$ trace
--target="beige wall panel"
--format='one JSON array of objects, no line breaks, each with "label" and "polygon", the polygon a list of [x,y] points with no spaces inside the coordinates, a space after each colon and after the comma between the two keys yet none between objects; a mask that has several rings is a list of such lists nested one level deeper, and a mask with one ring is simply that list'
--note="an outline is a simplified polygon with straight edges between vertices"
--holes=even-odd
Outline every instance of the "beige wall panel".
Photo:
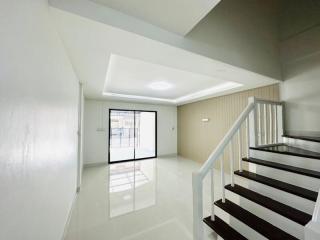
[{"label": "beige wall panel", "polygon": [[[194,160],[201,163],[205,162],[210,154],[219,143],[248,103],[248,99],[251,95],[259,98],[273,100],[279,100],[279,86],[277,84],[269,86],[245,91],[233,94],[209,99],[193,103],[183,105],[178,107],[178,154],[186,158]],[[209,122],[202,122],[202,118],[210,118]],[[226,161],[226,169],[230,168],[229,167],[228,161]],[[237,140],[234,141],[237,150],[238,148]],[[225,159],[228,159],[228,154],[225,154]]]}]

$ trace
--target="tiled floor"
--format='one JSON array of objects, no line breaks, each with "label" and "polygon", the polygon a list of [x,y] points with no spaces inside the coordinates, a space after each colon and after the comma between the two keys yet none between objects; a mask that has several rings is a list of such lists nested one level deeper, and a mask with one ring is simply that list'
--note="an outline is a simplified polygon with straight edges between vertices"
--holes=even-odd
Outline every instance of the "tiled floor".
[{"label": "tiled floor", "polygon": [[[167,240],[192,240],[192,172],[201,167],[198,163],[178,157],[172,157],[116,164],[105,166],[85,168],[83,176],[83,186],[75,204],[66,239],[71,240]],[[210,201],[209,182],[206,178],[204,182],[205,215],[209,214]],[[206,228],[208,239],[215,239]]]}]

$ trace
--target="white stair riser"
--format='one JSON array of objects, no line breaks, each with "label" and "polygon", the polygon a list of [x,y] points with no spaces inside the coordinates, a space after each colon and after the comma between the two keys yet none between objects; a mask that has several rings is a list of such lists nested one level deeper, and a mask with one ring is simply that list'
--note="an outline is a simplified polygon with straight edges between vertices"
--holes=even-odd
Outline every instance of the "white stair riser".
[{"label": "white stair riser", "polygon": [[216,206],[215,207],[215,214],[221,218],[221,219],[227,223],[234,229],[238,232],[245,237],[249,239],[260,240],[264,240],[268,239],[264,237],[260,234],[245,224],[223,210]]},{"label": "white stair riser", "polygon": [[310,222],[309,222],[305,228],[305,239],[308,240],[319,240],[320,238],[320,223],[312,221]]},{"label": "white stair riser", "polygon": [[295,195],[290,193],[285,192],[281,190],[256,182],[236,175],[236,183],[239,185],[266,196],[290,206],[294,208],[298,209],[307,213],[312,214],[315,206],[315,202],[309,200]]},{"label": "white stair riser", "polygon": [[223,239],[214,232],[213,231],[208,225],[203,222],[204,230],[204,240],[216,240]]},{"label": "white stair riser", "polygon": [[299,148],[300,148],[311,151],[318,152],[320,153],[320,143],[316,142],[309,141],[305,140],[291,138],[285,137],[283,137],[283,142],[291,146],[293,146]]},{"label": "white stair riser", "polygon": [[244,162],[245,163],[243,164],[248,166],[250,172],[252,172],[274,179],[281,181],[298,186],[314,191],[318,192],[320,188],[320,179],[307,176],[282,170],[277,169],[264,166],[252,163]]},{"label": "white stair riser", "polygon": [[251,149],[250,152],[250,157],[264,160],[269,161],[280,163],[292,166],[308,169],[320,172],[320,161],[319,159],[315,159],[302,157],[294,156],[283,154],[281,154],[270,152],[255,150]]},{"label": "white stair riser", "polygon": [[298,238],[299,239],[304,239],[304,226],[292,221],[287,218],[272,211],[243,197],[232,192],[227,190],[226,193],[227,199],[231,200],[231,201],[257,216],[265,220],[273,225],[294,236]]}]

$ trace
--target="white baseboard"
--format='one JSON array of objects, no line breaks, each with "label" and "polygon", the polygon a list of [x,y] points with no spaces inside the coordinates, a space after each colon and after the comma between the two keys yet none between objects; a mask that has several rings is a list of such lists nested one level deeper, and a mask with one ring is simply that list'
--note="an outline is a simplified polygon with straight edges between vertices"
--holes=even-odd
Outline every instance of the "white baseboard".
[{"label": "white baseboard", "polygon": [[95,167],[107,165],[109,164],[106,162],[96,162],[94,163],[84,163],[84,168],[93,167]]},{"label": "white baseboard", "polygon": [[77,191],[75,193],[72,203],[71,207],[68,214],[67,221],[66,221],[62,237],[62,240],[64,240],[66,237],[68,230],[72,215],[73,210],[78,196],[78,188]]},{"label": "white baseboard", "polygon": [[[101,166],[108,165],[108,164],[107,160],[106,162],[98,162],[88,163],[84,163],[84,168],[95,167]],[[169,154],[162,154],[157,156],[157,158],[173,157],[177,157],[179,155],[176,153],[173,153]]]},{"label": "white baseboard", "polygon": [[320,137],[320,132],[318,131],[302,131],[290,130],[286,130],[285,133],[286,134],[290,135],[303,136],[316,137]]},{"label": "white baseboard", "polygon": [[320,236],[320,224],[316,222],[315,222],[312,221],[308,223],[305,228],[305,240],[318,240]]},{"label": "white baseboard", "polygon": [[171,157],[176,157],[179,155],[176,153],[173,153],[169,154],[164,154],[158,155],[158,158]]}]

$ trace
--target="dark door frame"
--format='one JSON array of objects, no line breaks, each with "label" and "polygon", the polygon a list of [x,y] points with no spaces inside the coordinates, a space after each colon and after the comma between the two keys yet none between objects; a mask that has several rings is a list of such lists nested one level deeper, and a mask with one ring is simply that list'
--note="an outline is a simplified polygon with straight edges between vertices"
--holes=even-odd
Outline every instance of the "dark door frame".
[{"label": "dark door frame", "polygon": [[[109,114],[108,119],[109,123],[108,132],[108,163],[110,164],[123,162],[127,162],[132,161],[149,159],[153,158],[157,158],[157,116],[157,111],[145,110],[141,110],[123,109],[119,109],[109,108]],[[133,159],[129,159],[116,161],[110,161],[110,148],[111,130],[111,120],[110,122],[111,115],[111,111],[129,111],[134,113],[134,140],[135,138],[135,120],[136,112],[151,112],[155,113],[155,156],[148,157],[144,158],[135,158],[135,142],[134,145],[134,157]]]}]

